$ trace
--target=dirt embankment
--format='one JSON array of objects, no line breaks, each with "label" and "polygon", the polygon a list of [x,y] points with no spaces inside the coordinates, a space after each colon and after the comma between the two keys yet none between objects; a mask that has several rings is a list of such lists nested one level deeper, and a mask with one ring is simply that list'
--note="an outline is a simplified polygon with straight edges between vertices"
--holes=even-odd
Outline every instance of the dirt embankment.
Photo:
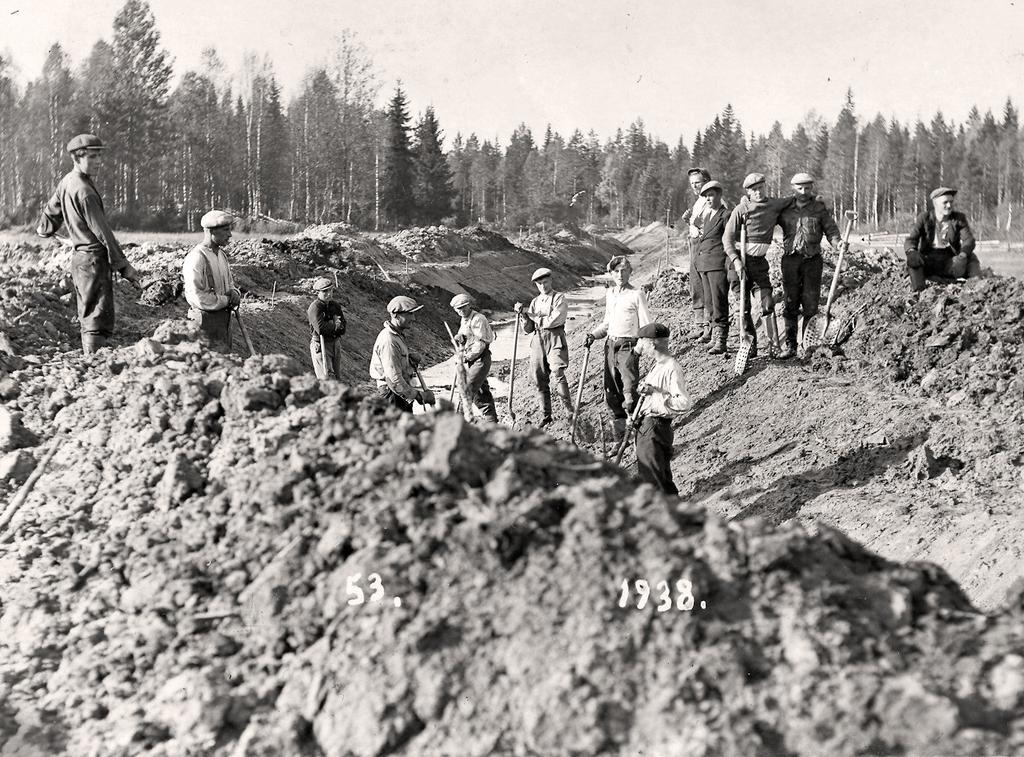
[{"label": "dirt embankment", "polygon": [[[763,519],[727,520],[665,499],[583,452],[540,434],[468,427],[456,416],[404,417],[336,384],[320,384],[287,356],[236,359],[207,353],[189,334],[165,323],[151,341],[86,357],[74,354],[21,372],[15,402],[43,444],[29,448],[33,457],[62,440],[33,492],[0,536],[8,548],[0,562],[0,755],[37,755],[310,755],[667,754],[996,754],[1024,750],[1024,609],[1019,602],[991,615],[981,614],[938,567],[889,563],[828,529],[768,525]],[[641,605],[637,578],[650,583],[651,599]]]},{"label": "dirt embankment", "polygon": [[[707,356],[705,347],[685,338],[692,326],[686,273],[671,270],[659,277],[649,298],[658,318],[673,328],[671,347],[683,365],[697,405],[689,416],[676,422],[674,477],[683,498],[729,518],[762,517],[773,523],[823,521],[892,560],[931,560],[947,569],[977,605],[998,607],[1024,576],[1018,536],[1024,528],[1024,373],[1024,323],[1019,305],[1024,299],[1024,283],[998,277],[928,289],[918,296],[908,293],[905,278],[886,249],[866,249],[848,256],[835,309],[836,321],[847,338],[841,355],[821,349],[808,362],[755,360],[743,378],[733,376],[734,332],[726,358]],[[611,450],[610,420],[601,389],[603,344],[592,350],[582,405],[582,440],[587,447],[601,454],[601,418]],[[540,412],[525,362],[517,377],[517,414],[522,421]],[[583,323],[570,330],[570,379],[574,394],[583,360],[583,334],[593,323]],[[556,413],[552,434],[567,440],[569,419]],[[827,256],[826,285],[835,260]]]}]

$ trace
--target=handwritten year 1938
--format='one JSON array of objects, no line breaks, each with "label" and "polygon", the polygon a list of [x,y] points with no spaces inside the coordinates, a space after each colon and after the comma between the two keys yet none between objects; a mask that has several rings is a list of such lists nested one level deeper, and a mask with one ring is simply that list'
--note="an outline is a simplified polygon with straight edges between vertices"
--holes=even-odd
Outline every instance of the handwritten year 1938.
[{"label": "handwritten year 1938", "polygon": [[[692,582],[686,579],[680,579],[675,582],[676,596],[673,602],[669,581],[659,581],[656,586],[658,603],[655,608],[657,612],[665,612],[672,609],[673,604],[678,611],[692,611],[696,604],[701,609],[706,609],[707,605],[703,599],[698,604],[694,595]],[[651,595],[651,587],[649,582],[643,579],[638,579],[633,582],[633,589],[638,595],[636,609],[643,610],[646,606]],[[618,604],[622,609],[630,605],[630,579],[623,579],[621,586],[621,593]]]}]

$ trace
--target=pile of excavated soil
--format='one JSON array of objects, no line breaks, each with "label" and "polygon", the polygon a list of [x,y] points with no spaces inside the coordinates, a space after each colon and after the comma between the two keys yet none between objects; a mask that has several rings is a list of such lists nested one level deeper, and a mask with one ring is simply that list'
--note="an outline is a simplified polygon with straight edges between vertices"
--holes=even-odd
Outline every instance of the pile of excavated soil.
[{"label": "pile of excavated soil", "polygon": [[454,229],[443,226],[431,226],[406,229],[385,237],[387,244],[394,248],[403,256],[415,259],[422,262],[441,261],[466,257],[467,254],[514,249],[514,245],[505,237],[497,233],[478,227],[462,229]]},{"label": "pile of excavated soil", "polygon": [[[63,386],[68,395],[53,414],[26,414],[26,422],[56,453],[1,538],[13,545],[0,560],[0,738],[3,755],[100,755],[667,754],[682,747],[692,754],[996,754],[1024,750],[1024,609],[1019,601],[992,615],[979,614],[940,568],[886,562],[829,529],[771,528],[758,519],[729,523],[695,508],[677,506],[585,454],[541,435],[468,427],[455,415],[403,417],[338,385],[320,384],[285,356],[238,360],[211,354],[168,325],[130,348],[43,364],[22,378],[20,404],[29,411]],[[642,603],[638,578],[650,583],[650,599]]]}]

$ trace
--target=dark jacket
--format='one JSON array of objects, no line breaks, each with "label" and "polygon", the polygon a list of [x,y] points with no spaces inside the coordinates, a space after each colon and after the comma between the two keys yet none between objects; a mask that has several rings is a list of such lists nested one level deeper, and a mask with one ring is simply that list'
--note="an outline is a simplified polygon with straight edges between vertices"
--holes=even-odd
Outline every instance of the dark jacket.
[{"label": "dark jacket", "polygon": [[737,246],[740,239],[740,227],[745,225],[747,232],[747,242],[752,243],[770,244],[773,240],[774,228],[779,222],[779,216],[786,208],[795,202],[794,197],[780,198],[770,198],[763,202],[755,203],[745,196],[732,212],[726,225],[723,240],[726,253],[731,260],[739,257]]},{"label": "dark jacket", "polygon": [[[937,220],[933,210],[929,210],[919,216],[903,244],[906,252],[917,250],[923,255],[934,251],[933,241],[935,236]],[[945,237],[950,248],[957,254],[961,253],[968,254],[973,253],[976,242],[965,215],[957,211],[952,211],[949,217],[949,222],[945,230]]]},{"label": "dark jacket", "polygon": [[701,235],[696,239],[695,256],[695,269],[700,272],[722,270],[726,270],[726,255],[722,239],[729,213],[722,207],[706,218],[701,229]]},{"label": "dark jacket", "polygon": [[784,233],[784,254],[802,253],[804,257],[815,257],[821,255],[821,240],[823,236],[827,237],[833,248],[837,248],[842,239],[840,231],[827,206],[819,198],[815,197],[802,206],[798,199],[780,214],[779,221]]},{"label": "dark jacket", "polygon": [[[310,333],[313,341],[318,342],[318,338],[321,334],[326,340],[333,340],[346,332],[346,324],[341,305],[332,300],[323,301],[318,298],[310,304],[307,313],[310,328]],[[340,324],[336,327],[333,320],[334,316],[340,316]]]},{"label": "dark jacket", "polygon": [[90,176],[73,169],[60,180],[54,193],[43,209],[39,229],[43,236],[53,236],[63,225],[67,226],[69,235],[75,251],[106,255],[112,269],[119,272],[129,264],[106,218],[103,202]]}]

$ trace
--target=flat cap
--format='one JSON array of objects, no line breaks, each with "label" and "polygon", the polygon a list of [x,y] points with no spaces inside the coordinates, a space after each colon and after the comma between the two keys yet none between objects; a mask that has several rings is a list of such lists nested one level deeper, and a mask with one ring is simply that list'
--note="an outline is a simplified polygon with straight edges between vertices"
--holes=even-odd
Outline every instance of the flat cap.
[{"label": "flat cap", "polygon": [[334,285],[332,281],[325,277],[319,277],[312,283],[312,289],[315,291],[323,291],[332,288]]},{"label": "flat cap", "polygon": [[609,272],[613,271],[625,266],[632,268],[632,264],[626,256],[618,255],[613,257],[607,262],[606,271]]},{"label": "flat cap", "polygon": [[707,182],[702,186],[700,190],[700,194],[703,195],[713,190],[723,191],[722,185],[717,181],[712,180]]},{"label": "flat cap", "polygon": [[704,168],[700,167],[693,167],[687,170],[687,176],[697,174],[701,175],[705,182],[711,180],[711,173]]},{"label": "flat cap", "polygon": [[72,138],[67,144],[66,148],[68,153],[72,153],[77,150],[82,149],[91,149],[100,150],[107,149],[100,139],[97,135],[87,134],[80,134]]},{"label": "flat cap", "polygon": [[223,211],[217,210],[211,210],[202,216],[200,223],[201,227],[205,229],[214,229],[232,225],[235,220],[233,216]]},{"label": "flat cap", "polygon": [[930,192],[930,198],[934,200],[940,197],[947,195],[955,196],[959,190],[947,187],[940,187]]},{"label": "flat cap", "polygon": [[552,275],[552,271],[548,268],[540,268],[535,271],[531,277],[532,281],[537,281],[545,277],[548,277]]},{"label": "flat cap", "polygon": [[743,181],[743,188],[748,189],[758,185],[766,181],[765,175],[758,173],[749,173]]},{"label": "flat cap", "polygon": [[465,306],[471,306],[475,303],[473,299],[469,294],[462,293],[453,297],[450,302],[450,305],[454,310]]},{"label": "flat cap", "polygon": [[670,330],[666,325],[656,322],[651,322],[639,328],[638,333],[638,338],[649,338],[653,339],[662,338],[666,338],[670,336]]},{"label": "flat cap", "polygon": [[816,181],[811,174],[805,172],[801,172],[794,175],[791,180],[791,185],[797,185],[813,183]]},{"label": "flat cap", "polygon": [[420,310],[423,306],[417,304],[415,300],[407,296],[396,296],[390,300],[387,306],[387,311],[392,314],[414,312]]}]

